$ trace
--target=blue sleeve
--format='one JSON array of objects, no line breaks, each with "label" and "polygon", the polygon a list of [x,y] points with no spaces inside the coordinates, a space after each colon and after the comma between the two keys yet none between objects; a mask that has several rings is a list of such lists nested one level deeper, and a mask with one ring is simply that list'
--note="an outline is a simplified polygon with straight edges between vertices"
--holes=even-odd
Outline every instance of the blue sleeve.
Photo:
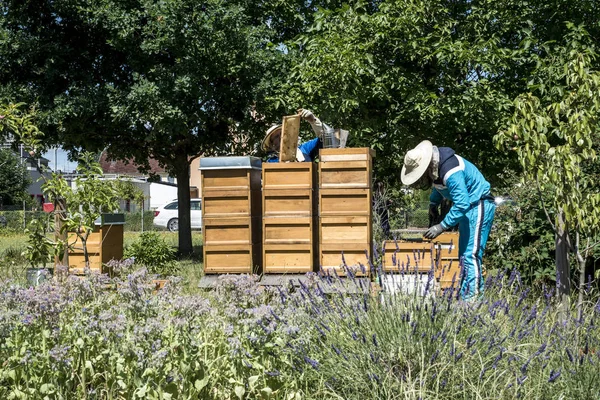
[{"label": "blue sleeve", "polygon": [[449,196],[453,203],[451,208],[441,224],[446,229],[457,225],[459,221],[467,212],[470,206],[470,199],[466,184],[464,171],[459,171],[454,173],[447,179],[446,184],[449,190]]},{"label": "blue sleeve", "polygon": [[430,203],[430,205],[438,205],[442,203],[443,197],[439,192],[437,189],[433,188],[429,199]]},{"label": "blue sleeve", "polygon": [[300,151],[310,160],[306,161],[312,161],[316,158],[318,154],[318,150],[322,147],[322,141],[318,138],[316,138],[304,143],[299,146]]}]

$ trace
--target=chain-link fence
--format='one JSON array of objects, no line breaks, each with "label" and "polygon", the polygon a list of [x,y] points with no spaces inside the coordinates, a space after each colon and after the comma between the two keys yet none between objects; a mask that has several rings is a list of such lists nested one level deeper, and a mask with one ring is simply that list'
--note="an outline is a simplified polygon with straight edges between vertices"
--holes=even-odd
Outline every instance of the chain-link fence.
[{"label": "chain-link fence", "polygon": [[[39,220],[41,219],[47,221],[47,231],[52,233],[54,226],[54,214],[41,211],[5,210],[0,210],[0,230],[5,230],[18,233],[23,233],[31,221],[35,219]],[[144,211],[142,220],[142,212],[136,212],[129,212],[125,213],[125,220],[124,231],[139,231],[163,230],[166,228],[157,227],[153,225],[154,211]]]}]

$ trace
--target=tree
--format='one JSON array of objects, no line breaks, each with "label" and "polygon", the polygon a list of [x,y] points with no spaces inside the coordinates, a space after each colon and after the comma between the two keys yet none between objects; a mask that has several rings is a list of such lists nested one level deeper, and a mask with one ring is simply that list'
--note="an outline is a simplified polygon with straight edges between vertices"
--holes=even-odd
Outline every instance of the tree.
[{"label": "tree", "polygon": [[0,149],[0,208],[4,205],[14,205],[19,204],[29,197],[27,191],[28,187],[31,183],[31,179],[25,165],[21,163],[15,152],[9,149]]},{"label": "tree", "polygon": [[598,163],[594,147],[600,139],[600,72],[592,68],[592,61],[597,57],[593,43],[584,28],[568,24],[571,31],[560,46],[550,43],[544,46],[543,53],[547,55],[539,60],[539,64],[531,86],[531,92],[519,96],[515,101],[515,111],[507,129],[497,135],[498,147],[512,147],[518,155],[527,183],[536,187],[540,193],[551,191],[553,201],[551,205],[555,213],[552,217],[542,202],[556,235],[556,267],[558,291],[566,305],[570,291],[570,269],[568,257],[569,250],[575,255],[579,266],[580,282],[580,307],[582,302],[586,259],[592,247],[599,244],[591,242],[592,238],[600,233],[600,195],[597,184],[585,170]]},{"label": "tree", "polygon": [[[179,203],[179,249],[183,254],[192,251],[189,206],[189,168],[191,159],[200,155],[227,155],[237,151],[252,152],[254,143],[264,134],[267,123],[273,120],[264,98],[281,78],[285,49],[278,44],[292,37],[310,21],[315,4],[331,3],[327,0],[320,2],[289,1],[209,0],[205,1],[181,0],[164,2],[71,0],[53,1],[3,1],[0,21],[0,80],[7,83],[0,91],[8,96],[30,102],[37,101],[45,119],[42,127],[48,138],[75,152],[83,148],[93,151],[105,149],[110,156],[148,167],[148,158],[153,157],[177,178]],[[254,118],[253,110],[265,118]]]},{"label": "tree", "polygon": [[452,147],[480,167],[488,179],[495,185],[506,168],[518,168],[517,160],[493,148],[493,137],[507,122],[513,110],[513,99],[527,90],[527,83],[543,43],[562,38],[567,30],[563,21],[589,22],[593,37],[600,41],[600,30],[597,25],[598,11],[593,5],[579,2],[510,1],[389,0],[378,2],[353,2],[338,9],[320,9],[315,16],[315,24],[288,46],[296,58],[287,83],[276,98],[287,109],[309,104],[324,121],[351,130],[351,145],[374,147],[378,152],[375,169],[379,179],[398,180],[398,167],[406,150],[426,137],[437,144]]}]

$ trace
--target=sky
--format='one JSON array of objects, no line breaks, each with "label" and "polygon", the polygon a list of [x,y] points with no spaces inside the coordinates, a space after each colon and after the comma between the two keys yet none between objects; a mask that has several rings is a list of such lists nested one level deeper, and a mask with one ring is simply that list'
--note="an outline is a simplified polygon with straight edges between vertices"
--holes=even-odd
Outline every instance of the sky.
[{"label": "sky", "polygon": [[[64,172],[70,172],[74,171],[77,166],[77,162],[72,162],[68,160],[67,153],[61,148],[57,148],[55,153],[55,149],[52,149],[42,155],[49,160],[49,167],[53,172],[56,169],[60,170]],[[57,168],[55,168],[55,163],[56,165]]]}]

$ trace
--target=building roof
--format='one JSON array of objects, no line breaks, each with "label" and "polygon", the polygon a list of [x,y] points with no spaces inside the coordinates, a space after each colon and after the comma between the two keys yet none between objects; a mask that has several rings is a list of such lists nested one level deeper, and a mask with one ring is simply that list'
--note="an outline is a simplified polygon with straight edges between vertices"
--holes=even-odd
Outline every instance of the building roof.
[{"label": "building roof", "polygon": [[[107,154],[105,151],[101,153],[100,162],[102,169],[105,174],[116,174],[138,176],[147,175],[140,172],[138,165],[130,161],[127,163],[121,160],[109,161]],[[153,173],[158,175],[165,176],[169,175],[164,168],[160,167],[158,161],[154,159],[149,159],[150,169],[149,173]]]}]

